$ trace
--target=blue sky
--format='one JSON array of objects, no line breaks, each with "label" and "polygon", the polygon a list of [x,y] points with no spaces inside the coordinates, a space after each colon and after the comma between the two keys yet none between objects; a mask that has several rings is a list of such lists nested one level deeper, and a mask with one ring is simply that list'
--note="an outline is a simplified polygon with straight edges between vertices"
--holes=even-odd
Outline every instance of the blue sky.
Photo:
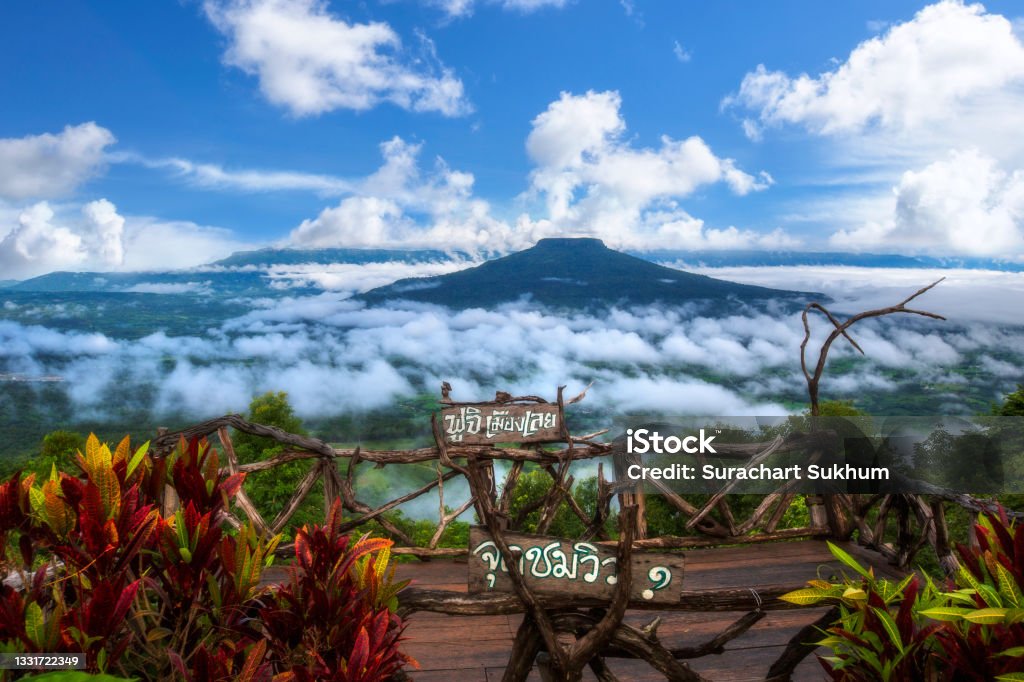
[{"label": "blue sky", "polygon": [[639,249],[769,248],[975,255],[1020,259],[1024,248],[1024,147],[1018,131],[1024,112],[1024,32],[1016,3],[782,2],[681,3],[638,0],[375,0],[355,3],[308,0],[7,3],[0,14],[0,279],[25,277],[54,269],[127,269],[195,265],[247,246],[420,246],[504,252],[556,235],[594,235],[617,247]]}]

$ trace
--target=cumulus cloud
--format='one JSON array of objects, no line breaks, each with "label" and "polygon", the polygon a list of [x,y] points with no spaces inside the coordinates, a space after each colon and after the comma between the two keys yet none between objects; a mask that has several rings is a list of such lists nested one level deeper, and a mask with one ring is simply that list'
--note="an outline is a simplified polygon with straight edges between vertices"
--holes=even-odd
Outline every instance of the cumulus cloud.
[{"label": "cumulus cloud", "polygon": [[737,196],[767,189],[774,181],[765,171],[755,176],[740,170],[732,159],[717,157],[702,139],[695,135],[681,141],[662,135],[660,148],[636,148],[624,139],[626,124],[620,113],[621,97],[617,92],[587,92],[581,96],[565,92],[532,122],[532,129],[526,141],[527,152],[537,166],[531,174],[530,195],[542,197],[547,209],[547,218],[534,223],[536,232],[563,233],[601,237],[611,245],[650,248],[695,243],[694,235],[714,248],[756,243],[757,236],[732,227],[709,229],[678,206],[677,200],[688,196],[701,187],[723,182]]},{"label": "cumulus cloud", "polygon": [[104,166],[104,150],[116,141],[111,132],[92,121],[75,126],[66,126],[62,132],[55,134],[47,133],[19,138],[0,139],[0,198],[15,200],[52,198],[68,194],[99,173]]},{"label": "cumulus cloud", "polygon": [[14,224],[0,242],[0,271],[7,277],[22,279],[60,270],[161,270],[194,266],[225,256],[249,245],[236,239],[226,230],[201,226],[188,222],[163,221],[149,217],[125,217],[119,214],[114,204],[104,198],[86,203],[78,208],[39,202],[21,210]]},{"label": "cumulus cloud", "polygon": [[317,115],[337,109],[368,110],[386,101],[411,111],[435,111],[447,116],[459,116],[471,110],[462,83],[450,69],[440,64],[429,41],[421,36],[421,50],[415,55],[403,45],[398,35],[388,24],[380,22],[361,23],[349,22],[331,13],[323,0],[207,0],[204,4],[205,15],[228,40],[224,61],[258,78],[261,91],[270,102],[284,107],[297,116]]},{"label": "cumulus cloud", "polygon": [[352,182],[353,195],[343,198],[337,206],[325,208],[316,218],[304,220],[289,236],[289,244],[304,247],[361,246],[414,248],[429,247],[472,252],[485,251],[502,251],[529,246],[529,235],[515,232],[509,224],[492,216],[489,203],[473,196],[474,175],[452,169],[440,158],[436,159],[433,168],[427,171],[420,167],[419,158],[423,146],[396,137],[381,144],[383,163],[374,173]]},{"label": "cumulus cloud", "polygon": [[725,101],[752,111],[761,125],[798,124],[817,134],[856,132],[868,126],[905,130],[915,129],[937,118],[948,119],[971,100],[1011,88],[1019,104],[1024,75],[1024,47],[1007,18],[987,12],[981,4],[966,5],[958,0],[945,0],[921,9],[912,20],[893,26],[882,35],[863,42],[835,69],[814,77],[804,73],[794,78],[780,71],[770,71],[762,64],[744,77],[738,92]]},{"label": "cumulus cloud", "polygon": [[868,222],[854,229],[841,229],[831,236],[830,243],[837,247],[857,250],[900,247],[919,252],[955,253],[1024,258],[1024,171],[1007,172],[1001,168],[996,160],[974,149],[951,152],[947,159],[934,162],[919,171],[906,171],[893,191],[894,203],[891,218],[885,222]]},{"label": "cumulus cloud", "polygon": [[96,263],[106,269],[116,268],[123,263],[122,237],[125,219],[118,215],[113,204],[103,199],[83,205],[80,217],[68,225],[58,221],[51,205],[46,202],[39,202],[22,211],[16,224],[0,242],[0,269],[11,277],[20,278],[60,269],[76,269],[87,263]]}]

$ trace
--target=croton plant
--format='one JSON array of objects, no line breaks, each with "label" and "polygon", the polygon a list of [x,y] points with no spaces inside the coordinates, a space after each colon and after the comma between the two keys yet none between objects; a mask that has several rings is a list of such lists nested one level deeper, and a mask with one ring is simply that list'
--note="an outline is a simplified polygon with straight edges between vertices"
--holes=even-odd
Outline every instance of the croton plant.
[{"label": "croton plant", "polygon": [[[340,504],[335,503],[324,525],[300,528],[295,537],[296,558],[282,585],[263,582],[263,572],[272,562],[280,538],[261,535],[249,524],[225,531],[228,505],[244,481],[244,474],[223,475],[215,451],[206,441],[183,442],[169,457],[151,458],[145,445],[133,450],[127,437],[112,450],[92,435],[77,459],[80,475],[54,470],[45,481],[17,475],[0,485],[0,555],[5,561],[7,578],[0,587],[0,652],[83,652],[90,671],[146,680],[341,680],[361,682],[390,679],[412,660],[398,650],[404,624],[395,613],[396,594],[405,584],[395,582],[388,539],[342,536]],[[173,513],[161,515],[161,501],[168,496],[179,500]]]},{"label": "croton plant", "polygon": [[897,584],[875,576],[873,569],[864,567],[842,549],[829,543],[833,555],[854,573],[840,584],[813,579],[806,588],[783,595],[781,599],[800,605],[836,602],[841,613],[819,644],[830,650],[830,655],[818,657],[831,679],[846,682],[924,680],[1024,682],[1024,532],[1001,508],[995,513],[982,513],[975,527],[977,545],[957,545],[961,568],[942,584],[913,572]]}]

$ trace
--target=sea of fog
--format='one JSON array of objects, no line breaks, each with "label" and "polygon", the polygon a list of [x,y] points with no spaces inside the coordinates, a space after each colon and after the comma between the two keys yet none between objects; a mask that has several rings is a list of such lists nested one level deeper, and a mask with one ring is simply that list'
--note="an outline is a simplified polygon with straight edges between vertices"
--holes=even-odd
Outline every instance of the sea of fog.
[{"label": "sea of fog", "polygon": [[[298,414],[306,418],[384,407],[403,397],[436,392],[442,381],[452,382],[455,398],[482,399],[498,391],[552,395],[560,384],[571,393],[593,383],[586,403],[598,409],[716,415],[782,414],[794,411],[806,397],[797,352],[804,333],[799,314],[772,305],[723,307],[712,315],[686,307],[619,307],[602,314],[566,314],[536,309],[527,303],[458,311],[427,305],[395,303],[370,309],[350,296],[400,277],[434,275],[470,264],[455,263],[279,266],[268,271],[277,289],[314,284],[322,294],[246,300],[249,311],[205,330],[156,331],[132,341],[84,331],[59,331],[48,327],[0,320],[0,372],[26,377],[57,376],[78,420],[104,419],[113,394],[138,388],[135,408],[155,416],[168,413],[203,419],[229,412],[243,412],[254,395],[271,390],[287,390]],[[893,304],[941,276],[947,279],[912,304],[948,317],[945,322],[904,315],[862,322],[852,332],[867,354],[862,359],[845,343],[837,343],[822,390],[826,397],[853,399],[929,391],[928,404],[942,413],[975,412],[979,399],[996,401],[1024,377],[1021,326],[1024,321],[1024,274],[992,271],[795,266],[698,269],[710,276],[773,287],[824,292],[834,300],[829,306],[839,314]],[[828,330],[827,322],[814,318],[812,348]],[[210,292],[198,286],[191,292],[200,307]]]}]

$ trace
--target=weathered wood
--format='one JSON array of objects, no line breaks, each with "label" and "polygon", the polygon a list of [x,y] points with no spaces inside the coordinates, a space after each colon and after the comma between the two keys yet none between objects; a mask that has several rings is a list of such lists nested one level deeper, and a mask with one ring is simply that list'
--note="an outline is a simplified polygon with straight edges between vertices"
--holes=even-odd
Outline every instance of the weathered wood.
[{"label": "weathered wood", "polygon": [[656,638],[646,635],[635,628],[624,625],[615,632],[612,641],[615,646],[629,652],[635,657],[643,659],[673,682],[707,682],[706,678],[695,672],[675,657],[658,642]]},{"label": "weathered wood", "polygon": [[795,668],[805,657],[816,649],[818,645],[814,643],[821,639],[821,630],[826,628],[839,618],[839,609],[834,607],[815,621],[799,630],[789,641],[786,648],[780,656],[771,666],[768,673],[768,680],[788,680]]},{"label": "weathered wood", "polygon": [[[805,581],[783,584],[759,585],[755,588],[730,588],[694,591],[683,590],[677,603],[655,602],[651,600],[631,599],[627,608],[639,610],[664,610],[690,612],[721,611],[786,610],[802,608],[778,599],[784,594],[807,586]],[[458,615],[495,615],[524,613],[523,603],[513,594],[492,592],[479,594],[460,593],[447,590],[411,586],[404,589],[399,595],[400,611],[405,614],[421,611]],[[549,595],[538,596],[538,603],[545,609],[557,609],[608,606],[607,598],[574,597]]]},{"label": "weathered wood", "polygon": [[375,509],[370,510],[357,518],[343,523],[341,527],[341,532],[346,532],[366,523],[399,506],[428,492],[439,485],[439,480],[448,480],[458,475],[457,472],[452,471],[446,473],[439,479],[426,484],[420,488],[405,495],[395,499]]},{"label": "weathered wood", "polygon": [[[482,476],[479,463],[475,457],[469,456],[465,470],[471,493],[477,499],[477,507],[481,520],[485,523],[498,551],[499,561],[505,563],[511,580],[517,603],[531,616],[546,648],[550,654],[556,657],[557,667],[562,670],[567,670],[568,659],[566,653],[560,646],[551,622],[550,618],[538,598],[526,584],[522,574],[518,567],[518,559],[512,552],[504,537],[500,519],[494,514],[493,499],[489,494],[489,488]],[[435,419],[433,422],[436,439],[438,427]],[[443,451],[443,440],[438,440],[439,445]]]},{"label": "weathered wood", "polygon": [[[253,524],[258,533],[264,535],[269,533],[269,528],[266,522],[242,486],[236,494],[234,500]],[[228,463],[227,467],[230,474],[232,475],[238,472],[238,459],[227,427],[221,427],[218,432]]]},{"label": "weathered wood", "polygon": [[520,624],[513,642],[509,660],[502,677],[502,682],[526,682],[541,647],[541,638],[535,624],[530,617],[526,616]]},{"label": "weathered wood", "polygon": [[[634,541],[634,549],[646,550],[651,549],[677,549],[760,543],[803,538],[822,537],[830,536],[827,529],[804,527],[780,530],[772,533],[762,533],[732,537],[666,536]],[[607,546],[609,541],[599,541],[594,544]]]},{"label": "weathered wood", "polygon": [[559,406],[547,404],[509,404],[489,405],[460,405],[444,408],[441,412],[442,431],[447,445],[488,445],[502,443],[563,442],[563,429]]},{"label": "weathered wood", "polygon": [[323,472],[318,463],[311,467],[299,484],[295,492],[289,500],[285,507],[280,511],[271,524],[270,528],[272,533],[276,534],[281,532],[287,522],[294,514]]},{"label": "weathered wood", "polygon": [[948,535],[948,528],[945,518],[944,505],[942,499],[933,499],[930,504],[932,510],[936,533],[936,539],[934,548],[939,562],[947,576],[955,574],[959,568],[959,562],[952,550]]},{"label": "weathered wood", "polygon": [[[686,529],[692,529],[733,489],[742,482],[738,478],[727,483],[705,503],[703,507],[689,519],[686,525]],[[743,468],[750,470],[755,467],[777,452],[783,443],[784,439],[780,435],[770,443],[767,447],[752,458]]]},{"label": "weathered wood", "polygon": [[[519,555],[518,566],[528,585],[537,594],[609,598],[617,581],[617,562],[614,552],[602,545],[537,535],[507,532],[505,536],[511,549]],[[683,556],[679,554],[644,553],[632,555],[631,563],[632,575],[631,594],[634,599],[670,603],[677,602],[683,586]],[[507,571],[496,550],[493,538],[485,529],[475,526],[470,528],[469,591],[473,593],[510,591],[512,587]]]},{"label": "weathered wood", "polygon": [[[809,302],[802,313],[802,321],[805,333],[800,348],[800,359],[801,369],[806,381],[811,407],[811,416],[820,415],[819,404],[819,386],[826,364],[827,357],[832,343],[842,336],[858,351],[863,355],[863,350],[849,334],[848,329],[860,320],[900,313],[912,314],[944,321],[946,318],[938,314],[906,307],[906,304],[930,290],[945,279],[944,277],[920,289],[895,305],[889,307],[861,312],[841,322],[824,306],[816,302]],[[808,369],[807,348],[811,335],[808,316],[813,310],[822,313],[834,327],[820,347],[818,360],[812,374]]]}]

